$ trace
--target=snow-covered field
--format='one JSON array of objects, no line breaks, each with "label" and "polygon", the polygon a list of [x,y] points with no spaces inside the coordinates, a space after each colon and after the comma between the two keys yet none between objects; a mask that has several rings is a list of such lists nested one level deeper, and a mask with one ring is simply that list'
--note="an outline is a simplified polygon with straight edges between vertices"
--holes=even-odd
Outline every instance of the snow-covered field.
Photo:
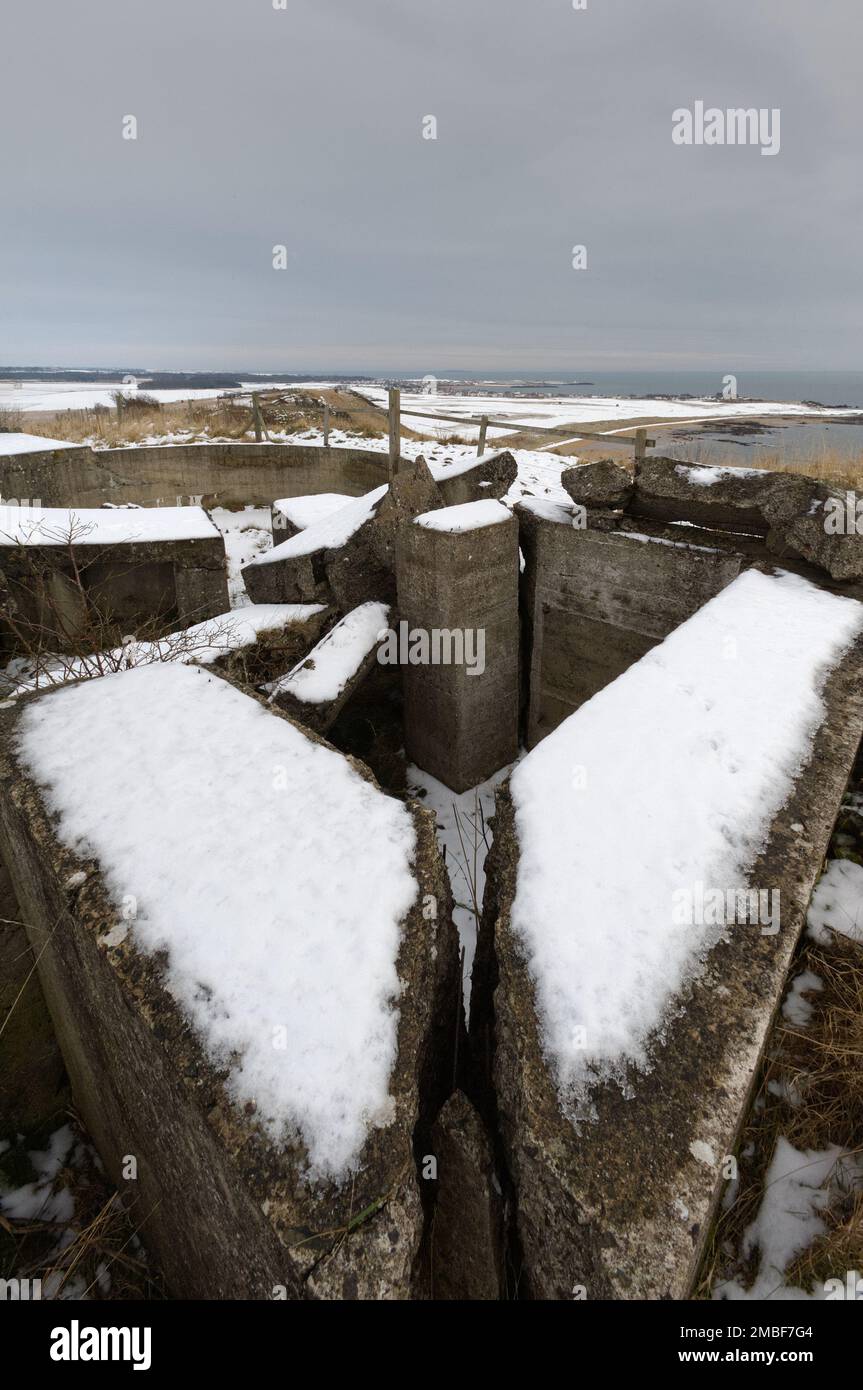
[{"label": "snow-covered field", "polygon": [[[224,394],[237,394],[236,389],[229,391],[224,387],[203,388],[151,389],[144,383],[139,387],[134,379],[97,382],[47,382],[36,380],[16,380],[2,379],[0,383],[0,410],[6,409],[20,411],[55,411],[92,409],[96,406],[113,407],[115,392],[120,391],[129,396],[139,390],[163,403],[191,400],[216,398]],[[265,384],[240,382],[240,390],[269,390],[287,387],[287,383],[278,381]]]},{"label": "snow-covered field", "polygon": [[[800,404],[699,400],[636,399],[593,396],[572,396],[532,398],[501,395],[422,394],[402,391],[401,408],[405,424],[413,429],[441,436],[459,436],[463,441],[477,440],[480,420],[484,416],[510,422],[512,432],[531,426],[555,428],[570,424],[588,427],[599,422],[619,422],[626,429],[626,422],[638,419],[681,421],[722,420],[757,415],[783,415],[807,417],[857,415],[856,411],[820,410]],[[358,385],[353,389],[380,408],[387,408],[387,391],[383,388]],[[437,410],[443,415],[455,415],[466,422],[464,427],[439,418],[425,419],[410,416],[409,412],[417,411],[434,417]],[[502,428],[489,428],[488,438],[503,438],[510,431]],[[615,428],[612,423],[606,428],[609,433]]]}]

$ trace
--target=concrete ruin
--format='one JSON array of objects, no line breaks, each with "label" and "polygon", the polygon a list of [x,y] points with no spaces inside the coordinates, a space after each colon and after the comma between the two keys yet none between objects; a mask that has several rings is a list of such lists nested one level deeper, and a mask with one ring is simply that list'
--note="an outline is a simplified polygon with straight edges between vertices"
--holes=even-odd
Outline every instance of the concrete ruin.
[{"label": "concrete ruin", "polygon": [[[116,622],[156,619],[154,636],[18,680],[0,703],[0,886],[16,929],[3,940],[8,1002],[38,956],[38,981],[4,1037],[14,1043],[0,1098],[0,1127],[43,1119],[66,1094],[58,1044],[76,1103],[111,1175],[144,1221],[143,1238],[174,1297],[319,1299],[688,1298],[723,1194],[722,1159],[733,1152],[811,891],[863,729],[863,546],[855,529],[825,524],[847,498],[810,478],[644,459],[633,474],[610,461],[564,469],[556,500],[513,489],[519,464],[508,451],[439,465],[401,459],[390,484],[382,451],[239,444],[100,451],[61,447],[0,459],[5,494],[95,512],[100,525],[163,527],[167,501],[195,499],[180,510],[201,535],[117,541],[105,563],[141,562],[141,584],[112,576]],[[431,815],[406,793],[409,762],[455,798],[514,768],[498,793],[466,1033],[451,886]],[[681,876],[781,898],[781,931],[750,922],[703,937],[691,960],[667,922],[668,864]],[[223,541],[197,504],[272,507],[274,548],[243,568],[247,606],[228,609]],[[634,983],[657,958],[685,961],[653,1022]],[[350,1108],[385,1033],[392,1045],[360,1120]],[[362,1002],[375,1027],[342,1046],[340,1029]],[[339,1114],[353,1113],[359,1140],[333,1160]],[[660,869],[654,896],[632,878],[634,861]],[[317,1058],[319,1085],[307,1089],[297,1080],[300,1058]],[[769,757],[756,778],[747,719]],[[153,562],[170,564],[171,583],[143,581]],[[122,1173],[128,1154],[139,1161],[133,1192]]]},{"label": "concrete ruin", "polygon": [[[716,796],[699,779],[702,760],[735,775],[746,757],[737,714],[727,719],[713,678],[722,665],[722,635],[732,628],[740,644],[740,658],[725,663],[741,712],[751,707],[754,726],[811,717],[810,682],[779,678],[801,657],[795,602],[775,604],[775,661],[747,619],[783,580],[752,574],[742,577],[561,726],[522,762],[498,800],[471,1003],[473,1054],[486,1069],[483,1086],[504,1143],[529,1296],[537,1298],[689,1298],[725,1181],[723,1166],[736,1147],[738,1131],[863,728],[863,606],[814,590],[818,624],[836,623],[837,642],[818,701],[812,745],[774,734],[777,759],[789,768],[787,783],[774,796],[778,807],[750,837],[743,824],[753,808]],[[645,1036],[627,1052],[627,1021],[644,1009],[653,952],[657,979],[674,981],[675,921],[696,936],[700,917],[675,918],[675,896],[698,891],[745,896],[743,921],[716,920],[659,1014],[646,1013]],[[616,882],[590,885],[602,866],[589,850],[599,837],[611,837],[621,859],[650,857],[638,897]],[[538,875],[554,878],[535,846],[544,839],[570,851],[559,880],[536,907]],[[700,824],[722,843],[742,846],[737,878],[719,851],[699,852]],[[573,1023],[558,1058],[555,1013],[567,988],[573,990]],[[643,691],[655,688],[649,730],[624,723]],[[689,769],[693,787],[662,785],[661,764]],[[777,696],[762,721],[756,713],[757,690]],[[569,945],[559,957],[541,943],[556,934]],[[750,912],[753,887],[759,904],[770,908],[763,916]],[[773,791],[759,793],[769,812]]]},{"label": "concrete ruin", "polygon": [[[518,525],[504,506],[491,500],[440,509],[417,517],[399,532],[397,563],[399,616],[407,649],[403,667],[406,749],[410,759],[457,792],[475,786],[515,759],[518,748],[519,683],[518,578]],[[413,661],[410,646],[413,632],[427,636],[429,651]]]},{"label": "concrete ruin", "polygon": [[[365,770],[216,675],[184,666],[161,664],[30,697],[5,717],[0,834],[80,1111],[114,1180],[122,1187],[124,1154],[137,1157],[136,1195],[146,1237],[176,1295],[191,1298],[272,1298],[280,1286],[290,1298],[406,1298],[417,1280],[424,1213],[412,1154],[450,1088],[457,1025],[458,961],[447,880],[428,813],[384,798]],[[135,843],[135,818],[170,778],[176,796],[198,799],[203,768],[214,791],[202,815],[218,814],[235,845],[234,858],[209,859],[216,894],[201,882],[194,890],[215,934],[216,903],[237,892],[237,843],[271,845],[273,863],[284,865],[301,827],[306,880],[316,893],[332,896],[332,879],[345,883],[339,926],[322,954],[345,947],[341,987],[347,999],[369,950],[389,996],[403,982],[397,1007],[375,1012],[352,1037],[349,1055],[332,1052],[326,1033],[296,1033],[291,997],[297,987],[290,968],[283,974],[284,1002],[259,1020],[257,1081],[225,1062],[236,1046],[202,1041],[203,1009],[194,1028],[173,948],[170,970],[157,939],[141,933],[139,915],[157,912],[142,858],[140,881],[129,862],[105,849],[104,830],[88,818],[88,835],[103,851],[83,859],[50,823],[59,803],[29,759],[57,737],[89,743],[91,775],[113,785],[110,754],[95,768],[96,750],[122,729],[139,804],[119,792],[111,812],[120,842]],[[263,971],[291,959],[309,991],[321,973],[305,955],[306,906],[299,877],[283,871],[258,886],[257,926]],[[391,1038],[392,1063],[377,1071],[387,1102],[360,1142],[351,1129],[333,1159],[315,1118],[318,1105],[352,1112],[358,1103],[340,1099],[342,1088],[363,1090],[368,1054],[379,1054],[383,1038]],[[266,1070],[282,1091],[278,1028],[303,1041],[321,1089],[309,1098],[289,1092],[278,1126],[259,1097]],[[331,774],[347,788],[365,855],[351,866],[333,835],[320,792]],[[285,763],[283,786],[274,775],[270,788],[251,770],[261,802],[257,818],[241,795],[254,743]],[[221,1014],[221,969],[216,956],[191,963],[190,989]],[[156,811],[154,864],[166,874],[188,854],[160,825]],[[371,866],[376,857],[381,875],[406,874],[397,894],[399,921],[371,902],[383,896]],[[238,936],[226,959],[255,961],[244,911],[221,918]],[[185,715],[195,710],[192,745],[179,738],[168,762],[161,732]],[[345,1179],[331,1174],[348,1143],[358,1143]],[[236,743],[223,741],[225,714],[236,731]],[[123,905],[116,898],[120,880],[129,889]]]},{"label": "concrete ruin", "polygon": [[30,633],[35,646],[55,641],[62,649],[92,629],[125,633],[142,625],[189,624],[216,616],[229,607],[223,538],[202,508],[116,509],[11,507],[2,508],[4,520],[0,532],[0,578],[5,594],[4,613],[0,620],[0,649],[14,651],[22,633]]}]

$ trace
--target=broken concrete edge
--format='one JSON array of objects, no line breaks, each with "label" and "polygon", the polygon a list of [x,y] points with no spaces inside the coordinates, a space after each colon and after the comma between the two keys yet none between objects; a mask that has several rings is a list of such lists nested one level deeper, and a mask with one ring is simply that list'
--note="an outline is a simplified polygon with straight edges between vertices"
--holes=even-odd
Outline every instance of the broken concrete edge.
[{"label": "broken concrete edge", "polygon": [[488,1124],[497,1128],[516,1207],[516,1240],[528,1297],[570,1299],[584,1290],[588,1299],[687,1299],[695,1288],[723,1191],[723,1162],[737,1148],[787,975],[859,743],[863,718],[863,643],[859,642],[827,681],[823,696],[828,713],[789,799],[774,820],[765,849],[751,871],[750,881],[780,889],[783,906],[782,931],[776,936],[761,936],[758,927],[735,928],[730,940],[712,949],[703,973],[653,1046],[652,1072],[629,1072],[630,1098],[612,1084],[597,1085],[591,1095],[597,1117],[575,1129],[564,1116],[545,1060],[528,964],[510,928],[510,910],[516,889],[518,855],[514,811],[507,784],[499,788],[474,972],[470,1036],[478,1070],[474,1083]]},{"label": "broken concrete edge", "polygon": [[517,461],[509,450],[502,449],[494,453],[479,455],[475,461],[453,467],[448,472],[443,465],[432,469],[432,475],[440,491],[443,505],[448,506],[462,504],[487,498],[499,500],[505,495],[516,480],[518,473]]},{"label": "broken concrete edge", "polygon": [[[375,600],[391,603],[395,600],[396,535],[401,526],[423,511],[442,507],[443,498],[423,458],[403,461],[390,486],[384,488],[366,517],[340,545],[326,544],[326,521],[322,523],[323,541],[310,551],[273,559],[272,552],[251,562],[241,570],[243,579],[252,601],[333,601],[344,615],[364,601]],[[312,535],[314,528],[307,528],[305,534]]]},{"label": "broken concrete edge", "polygon": [[[863,580],[863,547],[856,517],[857,494],[798,472],[716,466],[652,456],[638,462],[634,477],[610,459],[566,469],[561,480],[572,501],[593,513],[625,511],[631,516],[662,523],[687,522],[696,527],[760,537],[774,555],[808,562],[827,572],[837,582]],[[849,523],[845,515],[851,498],[853,515]]]},{"label": "broken concrete edge", "polygon": [[[713,527],[703,522],[675,521],[637,515],[632,511],[587,507],[580,503],[563,504],[527,497],[519,500],[512,509],[519,521],[521,548],[526,557],[539,529],[545,526],[570,527],[578,532],[612,534],[624,539],[668,542],[682,549],[737,556],[752,563],[774,565],[807,578],[820,587],[844,595],[863,598],[863,577],[838,579],[824,565],[804,556],[801,551],[782,543],[776,535],[771,545],[769,535]],[[824,537],[830,544],[840,540],[859,545],[860,537]]]},{"label": "broken concrete edge", "polygon": [[[397,1058],[390,1082],[395,1117],[387,1127],[370,1131],[355,1174],[345,1183],[304,1183],[305,1148],[298,1136],[276,1145],[248,1111],[234,1104],[223,1087],[227,1073],[211,1061],[163,983],[164,960],[138,952],[129,934],[116,946],[103,940],[123,920],[95,861],[81,858],[57,841],[39,789],[21,769],[14,752],[14,728],[23,706],[52,692],[25,697],[13,711],[0,710],[0,848],[11,872],[79,1111],[113,1179],[124,1192],[124,1157],[136,1155],[135,1218],[177,1297],[268,1298],[281,1288],[289,1298],[410,1298],[424,1279],[419,1260],[430,1194],[420,1191],[416,1164],[428,1147],[432,1121],[453,1087],[455,1042],[463,1026],[459,956],[449,881],[436,839],[433,813],[407,801],[416,831],[417,897],[403,925],[397,968],[401,981]],[[314,743],[332,745],[272,707],[270,717],[286,719]],[[377,785],[365,764],[347,759],[362,778]],[[227,675],[221,676],[247,696],[267,703]],[[430,901],[436,908],[431,922],[424,911]]]}]

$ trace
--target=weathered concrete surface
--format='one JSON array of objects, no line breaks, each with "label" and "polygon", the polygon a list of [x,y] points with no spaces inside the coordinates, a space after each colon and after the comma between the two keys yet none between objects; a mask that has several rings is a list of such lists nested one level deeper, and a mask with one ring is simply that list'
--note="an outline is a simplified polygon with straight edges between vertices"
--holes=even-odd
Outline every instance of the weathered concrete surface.
[{"label": "weathered concrete surface", "polygon": [[[369,516],[342,545],[335,547],[320,544],[306,553],[254,561],[242,570],[245,586],[255,602],[332,601],[344,614],[366,601],[394,602],[395,596],[396,536],[401,528],[422,512],[439,508],[442,504],[441,495],[424,460],[420,458],[414,461],[402,460],[392,485],[375,504]],[[306,534],[311,537],[314,528],[307,528]]]},{"label": "weathered concrete surface", "polygon": [[[637,466],[635,492],[631,502],[631,510],[638,515],[664,521],[684,520],[708,528],[764,535],[768,528],[762,505],[782,475],[761,470],[708,469],[703,466],[651,455]],[[698,483],[698,478],[715,477],[715,481]]]},{"label": "weathered concrete surface", "polygon": [[112,500],[108,495],[112,486],[112,475],[97,453],[87,445],[0,456],[0,495],[4,502],[14,501],[18,506],[99,506],[103,500]]},{"label": "weathered concrete surface", "polygon": [[144,628],[148,633],[174,623],[189,626],[225,612],[229,607],[224,541],[216,532],[211,538],[95,544],[0,546],[0,583],[8,586],[3,605],[8,605],[6,620],[0,618],[0,648],[13,651],[17,640],[8,619],[12,615],[37,649],[57,642],[62,650],[82,635],[103,636],[106,647],[115,628],[120,636]]},{"label": "weathered concrete surface", "polygon": [[863,580],[863,507],[856,493],[838,489],[805,477],[789,477],[783,481],[783,485],[772,489],[763,507],[764,515],[770,528],[767,535],[767,548],[780,556],[799,556],[823,570],[840,583]]},{"label": "weathered concrete surface", "polygon": [[528,747],[532,747],[592,695],[612,681],[737,576],[744,562],[744,556],[723,548],[709,549],[657,537],[636,539],[632,532],[567,525],[561,508],[552,519],[520,504],[517,509],[525,568],[522,580],[522,604],[529,630]]},{"label": "weathered concrete surface", "polygon": [[572,500],[576,503],[587,508],[610,509],[625,508],[632,497],[635,485],[634,477],[628,470],[611,460],[601,460],[596,462],[567,469],[561,474],[561,483]]},{"label": "weathered concrete surface", "polygon": [[[254,602],[333,602],[343,613],[369,600],[393,601],[395,594],[395,582],[392,567],[390,526],[377,527],[375,523],[380,513],[383,499],[379,499],[369,516],[342,545],[336,547],[320,544],[304,552],[253,561],[242,569],[242,575],[247,591]],[[301,534],[311,535],[313,527]]]},{"label": "weathered concrete surface", "polygon": [[397,537],[398,618],[410,631],[437,632],[449,652],[451,635],[484,634],[484,670],[470,675],[468,664],[403,664],[405,708],[405,745],[409,759],[458,792],[476,785],[516,757],[518,745],[519,678],[518,561],[518,526],[513,517],[501,523],[456,533],[430,529],[416,523],[402,527]]},{"label": "weathered concrete surface", "polygon": [[512,453],[506,449],[481,455],[472,466],[451,471],[442,466],[435,468],[434,473],[445,506],[457,505],[490,498],[499,499],[503,497],[517,478],[517,463]]},{"label": "weathered concrete surface", "polygon": [[431,1242],[432,1296],[439,1300],[481,1301],[498,1300],[503,1296],[505,1284],[505,1222],[504,1199],[496,1171],[490,1139],[478,1112],[462,1091],[455,1091],[441,1110],[432,1132],[432,1151],[437,1161],[438,1183]]},{"label": "weathered concrete surface", "polygon": [[260,444],[245,441],[231,444],[199,444],[133,447],[95,451],[86,447],[12,456],[0,464],[0,489],[5,498],[39,498],[43,506],[99,506],[104,502],[173,505],[193,501],[203,505],[270,505],[273,498],[324,492],[342,492],[356,497],[387,480],[387,457],[380,451],[357,449],[326,449],[312,445]]},{"label": "weathered concrete surface", "polygon": [[345,612],[363,602],[376,598],[388,602],[394,601],[396,592],[396,546],[398,533],[418,515],[442,507],[442,496],[424,460],[420,457],[414,461],[401,460],[397,473],[371,521],[357,532],[347,545],[326,555],[324,563],[328,583],[335,602]]},{"label": "weathered concrete surface", "polygon": [[70,1100],[64,1065],[36,970],[35,962],[12,883],[4,862],[0,858],[0,1139],[41,1128],[60,1116]]},{"label": "weathered concrete surface", "polygon": [[535,1298],[569,1300],[582,1289],[589,1300],[689,1298],[724,1186],[721,1163],[734,1151],[772,1021],[863,727],[863,653],[858,645],[829,681],[824,696],[828,715],[790,799],[776,819],[749,881],[781,891],[782,929],[776,936],[761,936],[759,926],[739,926],[709,955],[706,971],[655,1049],[653,1071],[631,1074],[629,1099],[614,1085],[595,1086],[591,1094],[596,1118],[577,1129],[564,1117],[543,1053],[530,968],[509,925],[519,866],[513,807],[506,786],[499,791],[473,986],[470,1035],[475,1056],[489,1059],[488,1084],[494,1086],[510,1177],[516,1189],[518,1235],[524,1256],[523,1292]]},{"label": "weathered concrete surface", "polygon": [[[398,1056],[389,1085],[395,1108],[391,1125],[370,1132],[354,1182],[304,1184],[305,1149],[300,1143],[275,1145],[246,1111],[239,1110],[163,983],[160,962],[137,951],[130,933],[119,945],[109,946],[104,937],[122,921],[96,862],[80,860],[56,840],[38,790],[19,767],[12,752],[18,711],[0,712],[0,844],[12,870],[33,947],[40,952],[39,972],[73,1086],[76,1104],[113,1180],[125,1191],[123,1155],[138,1157],[134,1216],[174,1295],[183,1298],[269,1298],[282,1289],[290,1299],[394,1299],[410,1297],[424,1223],[413,1151],[427,1152],[431,1120],[450,1089],[461,984],[448,878],[435,840],[433,815],[412,806],[418,839],[415,869],[420,895],[404,923],[397,969],[406,986],[399,1002]],[[422,911],[430,894],[438,905],[437,918],[431,924]],[[201,884],[201,913],[206,921],[207,887]],[[206,793],[202,791],[202,817],[207,815]]]}]

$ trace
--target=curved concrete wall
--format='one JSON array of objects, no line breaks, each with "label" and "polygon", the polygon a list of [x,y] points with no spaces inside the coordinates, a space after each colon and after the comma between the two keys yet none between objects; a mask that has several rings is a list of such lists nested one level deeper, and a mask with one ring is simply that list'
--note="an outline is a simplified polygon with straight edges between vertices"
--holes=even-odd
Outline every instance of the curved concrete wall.
[{"label": "curved concrete wall", "polygon": [[276,498],[326,492],[341,492],[358,497],[387,480],[387,455],[381,451],[325,448],[310,445],[256,444],[243,442],[234,444],[201,444],[137,447],[98,451],[85,447],[0,457],[0,490],[4,499],[40,501],[43,506],[97,506],[105,502],[175,505],[193,498],[205,505],[269,505]]}]

